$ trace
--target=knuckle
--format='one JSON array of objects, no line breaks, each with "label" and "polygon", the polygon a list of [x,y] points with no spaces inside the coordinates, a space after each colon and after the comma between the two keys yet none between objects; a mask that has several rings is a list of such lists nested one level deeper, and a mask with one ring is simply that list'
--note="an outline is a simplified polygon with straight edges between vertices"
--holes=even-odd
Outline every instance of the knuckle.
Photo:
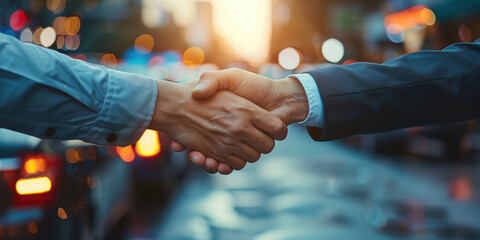
[{"label": "knuckle", "polygon": [[218,147],[213,147],[211,151],[214,152],[212,153],[218,157],[221,157],[222,158],[226,156],[226,152],[225,148],[217,146]]},{"label": "knuckle", "polygon": [[207,78],[211,76],[212,72],[203,72],[200,77],[200,80]]},{"label": "knuckle", "polygon": [[238,123],[240,124],[231,124],[228,128],[229,131],[234,134],[245,134],[247,132],[247,128],[244,124]]}]

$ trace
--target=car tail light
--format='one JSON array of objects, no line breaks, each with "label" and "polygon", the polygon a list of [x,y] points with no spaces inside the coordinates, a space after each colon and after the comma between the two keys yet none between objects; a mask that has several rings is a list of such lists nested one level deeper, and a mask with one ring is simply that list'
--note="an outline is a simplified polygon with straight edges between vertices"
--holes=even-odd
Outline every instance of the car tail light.
[{"label": "car tail light", "polygon": [[34,174],[44,172],[46,171],[46,161],[43,157],[39,157],[37,158],[32,158],[26,159],[26,160],[23,166],[24,166],[23,170],[28,174]]},{"label": "car tail light", "polygon": [[51,190],[51,186],[52,186],[51,180],[47,177],[39,177],[37,178],[31,178],[21,179],[17,180],[16,185],[16,190],[19,195],[23,195],[38,194],[47,192]]},{"label": "car tail light", "polygon": [[135,146],[135,152],[141,157],[147,158],[156,156],[160,154],[161,150],[161,145],[158,132],[156,131],[150,130],[146,130]]},{"label": "car tail light", "polygon": [[62,160],[62,156],[51,154],[29,154],[24,158],[19,175],[16,181],[12,182],[12,190],[14,190],[15,194],[13,201],[13,206],[17,207],[38,206],[47,206],[53,204],[55,199],[55,195],[60,183]]}]

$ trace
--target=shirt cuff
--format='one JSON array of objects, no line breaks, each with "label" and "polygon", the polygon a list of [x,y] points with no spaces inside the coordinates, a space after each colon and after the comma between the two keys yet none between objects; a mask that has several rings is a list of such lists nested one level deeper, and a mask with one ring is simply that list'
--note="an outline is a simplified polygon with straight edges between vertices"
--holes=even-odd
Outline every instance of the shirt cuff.
[{"label": "shirt cuff", "polygon": [[324,124],[323,103],[316,83],[313,77],[310,74],[305,73],[301,74],[294,74],[289,76],[297,79],[302,85],[306,93],[309,105],[309,112],[307,118],[303,121],[298,123],[301,125],[313,127],[319,127],[323,128]]},{"label": "shirt cuff", "polygon": [[108,69],[109,79],[108,88],[102,108],[94,124],[85,137],[83,141],[104,145],[108,145],[125,146],[133,144],[138,140],[149,125],[154,113],[158,91],[157,81],[155,79],[134,74]]}]

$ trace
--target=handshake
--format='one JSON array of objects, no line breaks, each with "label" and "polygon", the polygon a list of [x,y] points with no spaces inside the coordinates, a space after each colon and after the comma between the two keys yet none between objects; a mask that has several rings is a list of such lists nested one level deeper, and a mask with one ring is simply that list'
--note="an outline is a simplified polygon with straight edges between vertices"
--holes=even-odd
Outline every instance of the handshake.
[{"label": "handshake", "polygon": [[188,158],[197,165],[203,167],[207,172],[212,173],[230,174],[234,170],[241,170],[248,162],[252,163],[258,160],[262,153],[266,154],[272,151],[275,145],[275,140],[284,140],[287,135],[287,125],[305,120],[309,112],[308,100],[302,85],[295,78],[287,78],[275,81],[269,78],[239,69],[230,69],[221,71],[204,73],[198,82],[189,82],[177,84],[165,81],[158,81],[158,92],[155,111],[149,128],[164,132],[174,139],[171,146],[174,151],[183,151],[189,149]]}]

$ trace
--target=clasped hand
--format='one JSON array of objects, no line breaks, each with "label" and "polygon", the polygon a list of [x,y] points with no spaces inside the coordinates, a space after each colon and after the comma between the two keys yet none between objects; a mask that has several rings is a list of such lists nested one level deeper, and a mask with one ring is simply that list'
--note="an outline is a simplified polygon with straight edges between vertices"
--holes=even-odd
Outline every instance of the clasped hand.
[{"label": "clasped hand", "polygon": [[275,81],[266,77],[238,69],[230,69],[220,71],[204,73],[194,89],[195,83],[190,82],[178,84],[163,81],[159,82],[156,109],[149,128],[165,132],[173,139],[172,146],[173,151],[182,151],[189,148],[188,158],[197,165],[204,167],[206,172],[228,174],[234,170],[240,170],[249,162],[256,162],[262,154],[272,152],[275,144],[274,140],[283,140],[287,134],[287,125],[304,120],[308,114],[308,102],[303,88],[297,80],[290,78]]}]

